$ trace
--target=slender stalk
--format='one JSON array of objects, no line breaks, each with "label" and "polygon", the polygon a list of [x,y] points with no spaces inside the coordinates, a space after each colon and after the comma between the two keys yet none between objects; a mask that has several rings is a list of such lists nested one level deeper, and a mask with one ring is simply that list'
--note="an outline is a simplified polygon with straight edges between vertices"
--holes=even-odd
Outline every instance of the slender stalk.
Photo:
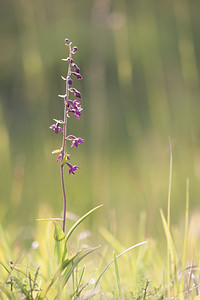
[{"label": "slender stalk", "polygon": [[[167,220],[168,230],[170,233],[170,222],[171,217],[170,213],[171,209],[171,195],[172,177],[172,147],[171,138],[169,137],[170,155],[170,161],[169,178],[168,196],[168,201],[167,216]],[[170,247],[168,242],[168,299],[170,300],[171,298],[171,288],[170,283],[171,265],[171,260]]]},{"label": "slender stalk", "polygon": [[61,180],[63,195],[63,202],[64,200],[63,209],[63,228],[62,226],[63,232],[65,232],[66,216],[66,208],[67,206],[65,186],[64,181],[64,176],[63,167],[61,164]]},{"label": "slender stalk", "polygon": [[[67,78],[66,77],[66,95],[64,99],[64,115],[63,134],[62,148],[61,171],[61,181],[63,196],[63,226],[62,228],[64,233],[65,231],[66,219],[67,203],[65,187],[64,178],[64,162],[63,162],[65,155],[65,151],[67,132],[67,113],[68,115],[66,104],[69,98],[69,86]],[[68,72],[67,77],[70,75],[71,69],[71,59],[72,55],[71,50],[71,42],[69,45],[69,59]]]}]

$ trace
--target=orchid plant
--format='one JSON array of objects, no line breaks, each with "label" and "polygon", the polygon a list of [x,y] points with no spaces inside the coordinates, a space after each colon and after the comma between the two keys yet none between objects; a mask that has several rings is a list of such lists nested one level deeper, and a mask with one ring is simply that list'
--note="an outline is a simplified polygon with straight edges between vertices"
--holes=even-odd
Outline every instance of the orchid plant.
[{"label": "orchid plant", "polygon": [[77,46],[72,47],[72,44],[67,37],[65,43],[69,50],[69,56],[61,60],[68,62],[68,69],[66,77],[60,76],[66,83],[66,90],[64,95],[57,95],[63,99],[64,109],[64,119],[60,120],[54,119],[55,123],[50,126],[50,130],[51,128],[57,135],[60,131],[62,134],[62,144],[61,148],[53,151],[52,154],[56,153],[59,154],[56,162],[60,162],[61,176],[61,181],[64,207],[63,212],[63,224],[62,229],[65,233],[66,216],[67,202],[66,198],[66,194],[64,180],[64,167],[68,165],[68,171],[69,175],[76,173],[74,172],[80,168],[76,165],[72,165],[69,161],[70,161],[70,155],[66,149],[67,142],[71,142],[71,146],[76,148],[85,141],[81,138],[73,135],[68,135],[67,128],[67,123],[70,115],[74,114],[75,118],[79,120],[83,109],[80,104],[82,97],[81,93],[77,89],[73,87],[73,79],[82,80],[83,77],[80,73],[80,68],[74,62],[73,56],[78,50]]}]

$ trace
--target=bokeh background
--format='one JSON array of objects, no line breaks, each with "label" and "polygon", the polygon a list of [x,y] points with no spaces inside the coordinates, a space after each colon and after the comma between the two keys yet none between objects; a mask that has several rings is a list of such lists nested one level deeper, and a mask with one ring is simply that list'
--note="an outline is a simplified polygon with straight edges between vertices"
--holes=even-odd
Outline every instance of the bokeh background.
[{"label": "bokeh background", "polygon": [[59,166],[56,162],[56,156],[51,154],[52,150],[59,148],[61,144],[61,135],[55,135],[49,128],[54,118],[61,119],[63,115],[63,107],[62,100],[56,96],[64,93],[65,87],[61,77],[66,75],[68,65],[60,60],[68,55],[64,41],[67,36],[79,50],[75,56],[76,63],[80,66],[84,80],[73,85],[82,92],[84,110],[80,121],[70,118],[69,133],[85,138],[85,142],[76,150],[71,150],[71,161],[81,167],[74,177],[66,175],[68,210],[80,216],[96,205],[103,203],[104,207],[89,220],[89,228],[97,229],[101,224],[117,234],[120,239],[129,240],[137,235],[141,220],[146,218],[146,235],[154,235],[163,232],[160,216],[160,207],[166,214],[169,174],[169,137],[171,138],[173,151],[172,202],[172,224],[181,224],[185,212],[186,178],[190,178],[190,211],[197,211],[199,207],[200,185],[200,124],[199,120],[200,104],[200,86],[199,82],[200,66],[200,34],[199,1],[179,0],[158,1],[130,0],[113,1],[109,0],[58,0],[11,0],[1,1],[0,18],[1,37],[0,42],[0,87],[0,219],[5,229],[33,224],[36,217],[60,217],[62,212],[62,198]]}]

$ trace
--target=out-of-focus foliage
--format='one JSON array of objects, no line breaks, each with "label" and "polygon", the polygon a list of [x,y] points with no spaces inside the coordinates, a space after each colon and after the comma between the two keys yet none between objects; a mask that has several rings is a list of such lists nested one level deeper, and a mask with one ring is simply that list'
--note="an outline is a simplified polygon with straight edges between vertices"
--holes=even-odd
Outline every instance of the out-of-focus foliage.
[{"label": "out-of-focus foliage", "polygon": [[[104,208],[95,220],[105,224],[114,232],[119,230],[125,240],[138,231],[139,215],[147,215],[148,234],[160,230],[159,208],[166,209],[168,184],[169,160],[169,149],[168,136],[172,138],[173,152],[172,204],[172,223],[181,221],[185,206],[186,177],[191,179],[190,197],[191,209],[198,207],[200,171],[200,132],[199,115],[200,107],[199,96],[200,92],[199,77],[200,65],[199,2],[186,0],[149,1],[133,0],[114,1],[108,0],[80,1],[13,0],[1,2],[0,23],[1,32],[0,47],[1,51],[0,62],[1,73],[0,78],[1,89],[0,100],[0,218],[5,228],[30,223],[37,217],[39,207],[49,205],[52,209],[52,216],[61,216],[62,206],[59,167],[51,151],[60,146],[60,140],[48,128],[52,123],[52,118],[62,119],[63,105],[57,95],[63,93],[65,88],[60,76],[66,74],[66,64],[60,60],[67,55],[63,40],[67,37],[79,47],[78,59],[84,79],[80,84],[83,95],[84,114],[79,123],[70,119],[70,133],[85,137],[85,142],[73,156],[81,170],[73,177],[66,176],[68,203],[68,210],[79,214],[100,203],[104,203]],[[51,217],[44,209],[44,217]],[[129,228],[125,237],[123,228]],[[96,226],[93,219],[91,226]]]}]

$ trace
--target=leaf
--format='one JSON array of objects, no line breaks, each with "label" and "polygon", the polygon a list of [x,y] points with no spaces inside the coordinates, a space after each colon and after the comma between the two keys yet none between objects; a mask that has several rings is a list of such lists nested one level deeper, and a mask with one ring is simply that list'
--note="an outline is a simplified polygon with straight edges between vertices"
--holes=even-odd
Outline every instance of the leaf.
[{"label": "leaf", "polygon": [[57,258],[58,263],[60,263],[62,258],[65,245],[65,237],[64,233],[58,224],[55,221],[53,222],[54,226],[54,232],[55,246],[54,251],[55,255]]},{"label": "leaf", "polygon": [[58,278],[59,280],[62,275],[62,279],[61,284],[63,286],[66,284],[70,277],[74,269],[81,260],[86,256],[94,251],[100,247],[96,247],[94,248],[90,248],[79,252],[74,255],[70,258],[68,258],[62,262],[62,263],[59,267],[56,272],[54,272],[48,282],[47,282],[45,287],[41,293],[38,298],[40,300],[44,299]]},{"label": "leaf", "polygon": [[64,166],[66,161],[67,161],[68,157],[67,159],[67,154],[66,152],[63,158],[62,165],[63,166]]},{"label": "leaf", "polygon": [[60,267],[59,267],[56,272],[55,271],[45,285],[42,291],[38,297],[39,300],[41,300],[45,299],[45,298],[47,294],[50,290],[56,281],[59,277],[61,272],[60,269]]},{"label": "leaf", "polygon": [[7,238],[3,229],[0,223],[0,233],[2,245],[4,247],[5,251],[6,254],[7,252],[7,256],[10,261],[12,258],[11,248],[10,248]]},{"label": "leaf", "polygon": [[86,268],[85,265],[81,271],[80,278],[79,276],[79,281],[77,286],[77,290],[76,295],[78,291],[80,286],[81,286],[82,281],[85,271]]},{"label": "leaf", "polygon": [[[117,259],[124,254],[133,249],[141,245],[147,244],[147,242],[145,241],[140,243],[139,243],[132,246],[128,248],[122,252],[118,255],[116,256],[116,260]],[[109,267],[114,261],[114,260],[113,258],[110,262],[105,268],[98,278],[95,284],[94,288],[95,290],[101,278]]]},{"label": "leaf", "polygon": [[11,270],[9,266],[0,258],[0,263],[9,274],[11,273]]},{"label": "leaf", "polygon": [[169,248],[170,254],[173,260],[174,261],[172,262],[177,261],[177,255],[174,243],[170,232],[169,229],[168,225],[163,213],[162,209],[160,210],[161,218],[162,220],[165,233],[167,242]]},{"label": "leaf", "polygon": [[99,205],[88,212],[77,221],[71,228],[68,232],[66,236],[66,240],[65,238],[66,242],[67,242],[73,232],[86,218],[95,211],[103,206],[104,205]]},{"label": "leaf", "polygon": [[122,295],[121,286],[120,277],[118,265],[115,252],[114,253],[113,257],[114,255],[115,274],[117,283],[118,292],[119,296],[119,299],[122,299]]},{"label": "leaf", "polygon": [[[7,299],[14,300],[15,299],[13,295],[12,291],[11,291],[7,289],[3,286],[1,286],[1,292],[0,297],[4,296],[1,294],[4,293],[5,294],[7,298],[4,299]],[[4,298],[0,298],[1,299],[2,299]]]},{"label": "leaf", "polygon": [[76,254],[71,260],[67,260],[67,267],[65,261],[63,262],[62,267],[65,267],[65,269],[64,273],[62,277],[62,281],[63,287],[66,284],[70,277],[72,273],[75,268],[83,258],[84,258],[91,253],[98,249],[101,246],[90,248],[81,251]]},{"label": "leaf", "polygon": [[99,205],[88,212],[83,216],[76,222],[75,223],[70,229],[67,234],[65,240],[65,250],[63,254],[63,261],[67,252],[67,242],[74,231],[87,217],[95,211],[103,206],[104,205]]}]

